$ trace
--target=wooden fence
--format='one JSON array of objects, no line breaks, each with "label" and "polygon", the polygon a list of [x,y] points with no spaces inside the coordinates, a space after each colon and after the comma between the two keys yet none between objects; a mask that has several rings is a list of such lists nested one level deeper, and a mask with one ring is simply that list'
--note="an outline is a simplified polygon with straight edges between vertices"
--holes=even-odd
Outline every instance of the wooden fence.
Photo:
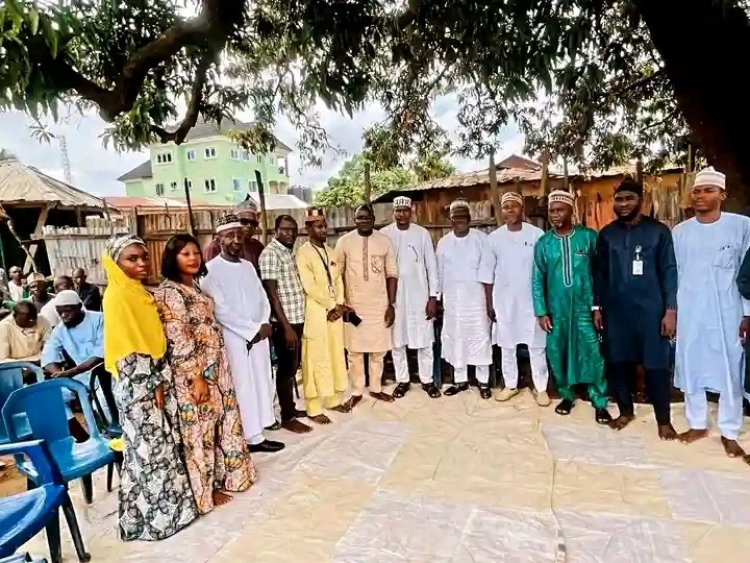
[{"label": "wooden fence", "polygon": [[[162,280],[159,273],[162,254],[167,240],[175,234],[189,232],[191,228],[189,216],[185,209],[173,210],[137,210],[110,220],[96,217],[88,217],[84,228],[44,226],[43,235],[47,248],[52,275],[70,275],[75,268],[82,267],[87,270],[90,282],[99,285],[106,285],[106,279],[101,264],[101,258],[108,238],[114,234],[135,233],[145,241],[151,257],[151,267],[148,280],[148,285],[157,285]],[[354,229],[354,208],[343,207],[326,210],[329,233],[328,243],[333,246],[342,235]],[[193,212],[194,234],[204,249],[214,237],[214,225],[224,211],[199,210]],[[487,232],[495,228],[491,202],[487,201],[470,202],[474,226]],[[304,223],[306,210],[268,211],[267,223],[269,228],[265,243],[272,237],[275,219],[280,213],[292,216],[300,226],[299,244],[305,243],[307,236]],[[423,202],[414,202],[414,221],[426,227],[435,243],[451,229],[450,224],[424,224],[419,217],[429,213],[423,208]],[[380,228],[392,222],[392,203],[374,204],[376,228]]]}]

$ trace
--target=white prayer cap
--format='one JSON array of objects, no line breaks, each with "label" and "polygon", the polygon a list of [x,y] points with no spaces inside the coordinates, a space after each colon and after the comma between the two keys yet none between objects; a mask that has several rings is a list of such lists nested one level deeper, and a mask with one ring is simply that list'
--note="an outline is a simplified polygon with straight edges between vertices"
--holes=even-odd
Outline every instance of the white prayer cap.
[{"label": "white prayer cap", "polygon": [[401,207],[411,208],[412,204],[412,200],[406,196],[399,196],[393,199],[393,209]]},{"label": "white prayer cap", "polygon": [[710,166],[705,168],[696,174],[695,181],[692,187],[707,186],[714,186],[724,190],[726,189],[726,181],[725,174],[715,170],[713,167]]},{"label": "white prayer cap", "polygon": [[501,205],[509,201],[513,201],[523,205],[523,197],[519,194],[515,192],[505,192],[501,197]]},{"label": "white prayer cap", "polygon": [[449,213],[452,213],[458,209],[465,209],[470,212],[470,206],[468,201],[464,198],[458,198],[450,204]]},{"label": "white prayer cap", "polygon": [[555,190],[550,193],[548,197],[548,205],[557,202],[563,203],[568,205],[572,207],[574,206],[574,195],[568,191],[562,190]]},{"label": "white prayer cap", "polygon": [[242,226],[239,219],[236,215],[232,214],[228,214],[221,217],[217,220],[217,224],[215,228],[215,231],[217,234],[231,229],[237,228],[241,228]]},{"label": "white prayer cap", "polygon": [[55,307],[60,307],[82,305],[82,302],[79,296],[75,291],[71,290],[63,290],[56,295],[54,299],[54,303]]}]

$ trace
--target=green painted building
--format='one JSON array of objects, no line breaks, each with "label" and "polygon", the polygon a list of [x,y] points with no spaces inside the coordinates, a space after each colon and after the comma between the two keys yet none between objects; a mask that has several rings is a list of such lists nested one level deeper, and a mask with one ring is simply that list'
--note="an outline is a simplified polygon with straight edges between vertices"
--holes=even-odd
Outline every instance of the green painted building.
[{"label": "green painted building", "polygon": [[125,184],[127,197],[162,197],[185,198],[184,184],[186,180],[192,199],[203,203],[230,205],[243,201],[248,193],[257,192],[256,170],[260,172],[266,193],[275,194],[286,194],[289,185],[288,168],[288,155],[292,150],[277,139],[274,153],[258,155],[249,153],[236,144],[227,134],[230,130],[244,130],[252,125],[241,121],[224,119],[221,128],[214,122],[199,121],[187,136],[185,142],[179,146],[172,143],[152,145],[149,149],[149,159],[117,179]]}]

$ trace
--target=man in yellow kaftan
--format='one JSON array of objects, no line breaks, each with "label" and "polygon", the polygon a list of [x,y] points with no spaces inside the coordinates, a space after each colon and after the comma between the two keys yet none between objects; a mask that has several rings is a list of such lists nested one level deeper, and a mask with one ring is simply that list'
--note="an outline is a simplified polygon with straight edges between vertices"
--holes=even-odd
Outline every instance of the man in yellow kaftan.
[{"label": "man in yellow kaftan", "polygon": [[344,301],[344,290],[341,271],[335,260],[334,250],[326,245],[327,224],[322,209],[311,208],[305,221],[309,240],[299,248],[296,254],[297,266],[305,297],[305,324],[302,341],[302,367],[303,389],[307,414],[312,420],[321,424],[327,424],[331,421],[323,412],[323,408],[350,413],[350,404],[342,404],[342,397],[348,386],[347,370],[345,364],[343,314],[345,310]]}]

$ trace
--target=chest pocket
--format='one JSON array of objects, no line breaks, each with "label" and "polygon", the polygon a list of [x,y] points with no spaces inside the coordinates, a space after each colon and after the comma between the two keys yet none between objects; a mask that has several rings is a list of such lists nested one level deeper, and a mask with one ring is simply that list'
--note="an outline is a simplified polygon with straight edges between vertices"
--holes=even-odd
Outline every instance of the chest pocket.
[{"label": "chest pocket", "polygon": [[370,261],[370,265],[372,273],[382,273],[384,268],[384,261],[383,257],[379,256],[371,256]]},{"label": "chest pocket", "polygon": [[733,245],[729,244],[725,244],[720,246],[714,255],[712,263],[715,267],[726,269],[732,269],[736,267],[736,260],[735,258],[737,254]]}]

